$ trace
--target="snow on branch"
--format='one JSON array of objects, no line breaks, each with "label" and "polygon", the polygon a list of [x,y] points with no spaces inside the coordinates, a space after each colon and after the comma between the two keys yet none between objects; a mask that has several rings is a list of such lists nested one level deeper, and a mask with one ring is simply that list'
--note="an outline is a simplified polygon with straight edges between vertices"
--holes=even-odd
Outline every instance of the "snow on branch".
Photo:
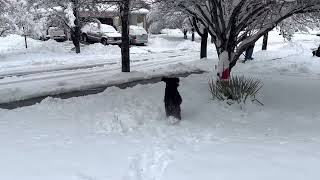
[{"label": "snow on branch", "polygon": [[156,3],[164,3],[169,8],[177,9],[183,11],[196,19],[209,29],[210,34],[215,36],[215,42],[219,54],[224,51],[229,51],[234,53],[232,61],[236,61],[238,58],[248,46],[256,41],[267,32],[271,30],[284,20],[297,14],[316,12],[320,9],[320,0],[187,0],[189,1],[181,0],[157,0]]},{"label": "snow on branch", "polygon": [[74,24],[76,17],[74,15],[73,9],[73,5],[72,3],[68,3],[68,5],[66,9],[64,11],[67,21],[68,26],[70,27],[74,27],[76,25]]}]

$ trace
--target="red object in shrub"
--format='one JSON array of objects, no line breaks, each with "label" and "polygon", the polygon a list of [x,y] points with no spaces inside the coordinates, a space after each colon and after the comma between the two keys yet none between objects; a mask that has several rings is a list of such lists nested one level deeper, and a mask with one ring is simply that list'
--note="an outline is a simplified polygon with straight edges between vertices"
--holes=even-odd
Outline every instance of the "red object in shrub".
[{"label": "red object in shrub", "polygon": [[230,72],[229,68],[228,68],[224,70],[221,77],[221,80],[229,80],[230,76]]}]

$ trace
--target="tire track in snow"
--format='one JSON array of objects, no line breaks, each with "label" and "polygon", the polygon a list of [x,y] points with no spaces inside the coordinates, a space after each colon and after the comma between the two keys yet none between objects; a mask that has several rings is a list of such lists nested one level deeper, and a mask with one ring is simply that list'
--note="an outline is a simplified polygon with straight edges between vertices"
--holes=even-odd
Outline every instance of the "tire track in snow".
[{"label": "tire track in snow", "polygon": [[[63,72],[52,72],[46,73],[43,75],[35,74],[28,76],[22,76],[17,80],[11,80],[13,81],[8,80],[0,83],[1,86],[22,83],[36,81],[55,79],[63,78],[64,80],[68,79],[69,80],[82,78],[86,78],[99,75],[102,74],[109,73],[115,71],[116,74],[121,68],[119,63],[119,66],[109,68],[102,67],[97,70],[93,70],[91,69],[83,71],[75,71],[69,72],[71,71]],[[150,62],[145,60],[141,61],[139,61],[131,66],[132,69],[135,70],[147,69],[151,68],[158,67],[186,62],[194,61],[197,58],[191,57],[187,57],[186,56],[187,60],[182,58],[185,54],[179,54],[174,57],[172,55],[168,57],[164,58],[158,58],[162,60],[158,60]],[[38,76],[36,77],[33,76]]]},{"label": "tire track in snow", "polygon": [[[18,71],[11,73],[0,73],[0,79],[3,79],[7,77],[18,77],[44,73],[53,72],[79,70],[84,69],[88,69],[98,67],[102,67],[108,65],[115,65],[121,63],[119,62],[107,62],[103,63],[97,63],[86,65],[79,65],[71,66],[56,68],[49,68],[40,70]],[[162,52],[149,54],[147,55],[143,55],[146,57],[140,60],[141,56],[133,57],[131,61],[132,63],[153,60],[158,58],[160,57],[156,57],[160,55],[165,55],[164,59],[165,58],[167,58],[179,56],[182,56],[186,53],[181,53],[185,51],[182,51],[180,54],[172,55],[175,51],[164,51]],[[137,54],[133,54],[133,56],[139,55]],[[198,52],[196,51],[189,51],[192,52]]]}]

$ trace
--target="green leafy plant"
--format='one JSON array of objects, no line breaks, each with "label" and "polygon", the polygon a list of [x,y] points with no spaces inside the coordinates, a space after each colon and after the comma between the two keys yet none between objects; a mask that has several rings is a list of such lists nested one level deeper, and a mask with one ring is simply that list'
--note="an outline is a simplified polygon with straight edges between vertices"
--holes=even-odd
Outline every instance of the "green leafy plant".
[{"label": "green leafy plant", "polygon": [[245,104],[249,98],[253,101],[257,102],[261,105],[263,105],[261,102],[256,99],[256,95],[258,94],[262,87],[263,86],[260,80],[252,78],[248,78],[243,76],[234,76],[227,82],[210,80],[209,83],[209,89],[212,95],[212,98],[215,99],[222,101],[229,100],[233,101],[239,103],[237,104],[243,103]]}]

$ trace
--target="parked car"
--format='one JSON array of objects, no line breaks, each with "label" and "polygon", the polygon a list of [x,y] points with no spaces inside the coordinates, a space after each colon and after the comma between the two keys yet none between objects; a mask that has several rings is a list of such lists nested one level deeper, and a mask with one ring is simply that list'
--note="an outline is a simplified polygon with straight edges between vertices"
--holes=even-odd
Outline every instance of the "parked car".
[{"label": "parked car", "polygon": [[142,27],[133,25],[130,25],[130,29],[129,33],[130,37],[130,43],[133,44],[140,44],[142,45],[147,43],[148,41],[148,34],[146,30]]},{"label": "parked car", "polygon": [[104,24],[92,23],[88,23],[81,29],[82,33],[81,37],[84,42],[99,42],[105,45],[112,44],[117,45],[121,44],[121,34],[115,30],[115,28],[109,25]]},{"label": "parked car", "polygon": [[66,41],[68,39],[65,31],[63,28],[55,27],[49,27],[47,31],[47,35],[45,37],[41,37],[44,38],[41,40],[45,40],[52,39],[58,41]]},{"label": "parked car", "polygon": [[[146,30],[142,27],[133,25],[130,25],[129,30],[130,44],[141,45],[143,45],[147,43],[148,41],[148,34]],[[120,25],[119,29],[120,33],[122,31],[122,27]]]}]

